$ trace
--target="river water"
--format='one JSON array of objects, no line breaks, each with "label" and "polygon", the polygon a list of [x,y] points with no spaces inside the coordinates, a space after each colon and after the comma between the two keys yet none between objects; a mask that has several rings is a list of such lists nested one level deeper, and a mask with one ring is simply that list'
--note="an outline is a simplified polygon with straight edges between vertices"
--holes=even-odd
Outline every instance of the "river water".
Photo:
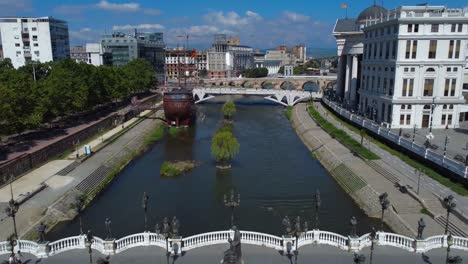
[{"label": "river water", "polygon": [[[167,135],[143,155],[129,164],[109,187],[82,214],[85,230],[92,229],[94,234],[101,237],[105,236],[104,218],[110,217],[112,222],[112,235],[117,238],[144,231],[144,215],[142,207],[142,194],[145,190],[150,197],[148,205],[148,219],[150,230],[154,232],[155,222],[160,222],[164,216],[177,216],[181,224],[181,235],[186,236],[206,232],[228,229],[230,221],[230,210],[223,205],[223,195],[232,188],[241,193],[241,206],[236,209],[235,224],[242,230],[256,231],[279,235],[283,232],[282,219],[286,214],[291,218],[299,215],[309,222],[309,228],[313,227],[315,218],[314,193],[320,189],[322,204],[319,213],[319,228],[347,235],[350,229],[349,220],[352,215],[358,217],[358,233],[368,232],[372,226],[380,226],[377,220],[368,218],[339,186],[303,144],[284,115],[284,107],[266,102],[261,98],[251,97],[245,98],[233,97],[237,106],[233,131],[240,144],[240,153],[234,161],[232,169],[224,171],[217,170],[210,151],[210,139],[222,123],[221,105],[228,97],[221,97],[214,101],[197,106],[198,111],[206,116],[204,122],[199,118],[193,128],[187,129],[176,137]],[[199,161],[201,165],[188,173],[174,178],[160,177],[159,172],[162,163],[166,160],[189,160]],[[78,218],[54,229],[47,237],[51,241],[68,236],[77,235],[79,231]]]}]

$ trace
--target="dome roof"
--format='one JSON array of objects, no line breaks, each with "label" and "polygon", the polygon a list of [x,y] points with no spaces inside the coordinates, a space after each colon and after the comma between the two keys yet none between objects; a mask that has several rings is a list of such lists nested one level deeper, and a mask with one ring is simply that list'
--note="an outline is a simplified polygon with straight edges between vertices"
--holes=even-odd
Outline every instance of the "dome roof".
[{"label": "dome roof", "polygon": [[360,13],[357,19],[358,22],[361,22],[367,19],[372,18],[379,18],[387,13],[387,10],[383,7],[376,5],[374,5],[367,8]]}]

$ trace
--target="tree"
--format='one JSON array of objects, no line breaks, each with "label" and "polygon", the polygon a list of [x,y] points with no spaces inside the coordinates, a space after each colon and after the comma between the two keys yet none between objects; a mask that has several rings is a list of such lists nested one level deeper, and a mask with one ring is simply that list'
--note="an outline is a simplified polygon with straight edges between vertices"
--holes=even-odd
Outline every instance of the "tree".
[{"label": "tree", "polygon": [[255,68],[251,69],[247,69],[242,72],[242,75],[247,78],[259,78],[266,77],[268,74],[268,69],[266,68]]},{"label": "tree", "polygon": [[151,89],[155,82],[154,71],[151,64],[147,60],[140,58],[131,61],[122,67],[124,76],[125,76],[124,83],[128,88],[131,93],[135,93],[145,91],[147,91]]},{"label": "tree", "polygon": [[213,156],[216,160],[218,164],[217,165],[218,168],[231,168],[230,161],[238,154],[240,146],[237,140],[230,131],[221,131],[216,133],[212,139],[211,144],[211,151]]},{"label": "tree", "polygon": [[233,114],[237,113],[236,112],[236,108],[235,104],[231,101],[229,100],[223,105],[222,110],[223,114],[225,119],[228,120],[232,119]]},{"label": "tree", "polygon": [[199,71],[198,76],[201,78],[206,78],[208,75],[208,71],[205,69],[201,69],[203,70]]}]

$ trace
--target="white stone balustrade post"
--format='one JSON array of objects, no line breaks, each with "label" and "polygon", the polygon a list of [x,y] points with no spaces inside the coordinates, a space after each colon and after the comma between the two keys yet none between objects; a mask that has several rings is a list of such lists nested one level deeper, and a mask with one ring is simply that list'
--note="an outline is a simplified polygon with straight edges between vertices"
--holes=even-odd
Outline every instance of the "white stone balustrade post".
[{"label": "white stone balustrade post", "polygon": [[426,250],[426,240],[420,239],[415,239],[414,244],[414,248],[416,253],[425,252]]},{"label": "white stone balustrade post", "polygon": [[359,237],[354,237],[348,236],[348,251],[359,251],[360,249],[360,241]]},{"label": "white stone balustrade post", "polygon": [[376,232],[377,236],[377,244],[380,245],[385,245],[385,237],[386,233],[384,232]]},{"label": "white stone balustrade post", "polygon": [[170,239],[168,239],[169,247],[168,249],[171,255],[173,256],[177,256],[181,254],[182,250],[182,237],[178,237]]},{"label": "white stone balustrade post", "polygon": [[[292,250],[293,252],[295,248],[294,242],[295,244],[295,238],[291,236],[287,235],[282,237],[283,239],[282,248],[283,254],[292,254]],[[288,243],[290,249],[288,253],[288,250]]]},{"label": "white stone balustrade post", "polygon": [[447,238],[449,236],[445,235],[444,234],[442,242],[442,246],[443,248],[447,248],[448,247]]},{"label": "white stone balustrade post", "polygon": [[313,232],[313,242],[314,244],[318,244],[320,243],[319,238],[320,234],[320,230],[314,229]]},{"label": "white stone balustrade post", "polygon": [[145,244],[143,245],[150,245],[150,232],[144,232],[143,235],[144,239],[143,243]]},{"label": "white stone balustrade post", "polygon": [[103,253],[106,255],[111,255],[115,254],[116,245],[115,243],[115,239],[111,239],[113,240],[105,240],[103,241],[104,251]]},{"label": "white stone balustrade post", "polygon": [[[39,258],[47,258],[49,256],[50,250],[49,242],[44,242],[46,243],[38,243],[38,245],[36,255]],[[16,251],[17,253],[17,250]]]},{"label": "white stone balustrade post", "polygon": [[84,248],[82,249],[86,248],[86,242],[85,244],[86,240],[86,235],[83,235],[79,236],[79,248]]}]

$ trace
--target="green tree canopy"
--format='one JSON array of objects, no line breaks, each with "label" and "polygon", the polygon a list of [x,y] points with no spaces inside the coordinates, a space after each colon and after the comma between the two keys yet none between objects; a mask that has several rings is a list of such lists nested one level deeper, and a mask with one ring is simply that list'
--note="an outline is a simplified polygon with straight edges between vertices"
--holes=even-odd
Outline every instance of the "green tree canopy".
[{"label": "green tree canopy", "polygon": [[234,103],[230,100],[229,100],[223,105],[222,110],[223,114],[225,118],[229,119],[233,118],[232,117],[236,112],[236,107]]},{"label": "green tree canopy", "polygon": [[221,131],[216,133],[212,139],[211,144],[211,151],[213,156],[219,162],[225,163],[230,161],[238,154],[240,146],[237,140],[230,131]]},{"label": "green tree canopy", "polygon": [[242,72],[242,75],[247,78],[259,78],[266,77],[268,74],[268,69],[266,68],[254,68],[250,69],[247,69]]}]

